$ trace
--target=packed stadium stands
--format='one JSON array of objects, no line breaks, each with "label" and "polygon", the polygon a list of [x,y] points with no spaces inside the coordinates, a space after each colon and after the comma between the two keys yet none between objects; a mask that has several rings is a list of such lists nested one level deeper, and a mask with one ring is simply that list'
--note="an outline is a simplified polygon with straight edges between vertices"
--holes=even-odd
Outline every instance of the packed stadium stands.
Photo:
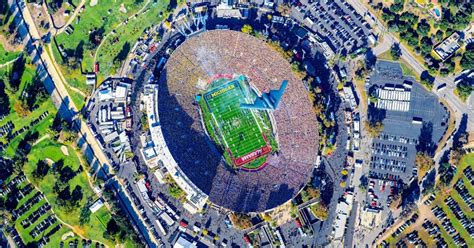
[{"label": "packed stadium stands", "polygon": [[[188,39],[173,52],[162,72],[158,84],[158,108],[160,124],[167,145],[174,159],[189,179],[206,194],[213,203],[238,212],[258,212],[273,208],[293,198],[310,178],[316,161],[319,141],[316,121],[307,92],[302,82],[292,72],[290,64],[278,53],[268,46],[263,41],[249,35],[229,30],[214,30],[201,33]],[[262,170],[250,172],[241,170],[236,170],[225,164],[218,147],[214,145],[205,132],[197,104],[195,104],[195,96],[202,93],[197,82],[208,81],[216,74],[244,74],[253,86],[261,92],[279,87],[282,80],[287,79],[289,83],[280,108],[274,112],[275,128],[278,144],[278,151],[268,157],[268,165]]]}]

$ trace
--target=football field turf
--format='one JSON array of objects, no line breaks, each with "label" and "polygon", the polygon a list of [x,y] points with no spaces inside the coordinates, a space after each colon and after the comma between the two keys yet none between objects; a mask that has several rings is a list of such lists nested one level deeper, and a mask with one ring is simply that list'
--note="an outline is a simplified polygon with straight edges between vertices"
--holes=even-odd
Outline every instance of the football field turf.
[{"label": "football field turf", "polygon": [[234,159],[238,158],[267,146],[267,144],[257,120],[253,112],[247,109],[242,109],[240,106],[241,101],[244,101],[245,97],[239,81],[233,80],[209,91],[204,96],[207,106],[211,114],[213,123],[217,128],[219,133],[222,138],[223,145],[229,149]]}]

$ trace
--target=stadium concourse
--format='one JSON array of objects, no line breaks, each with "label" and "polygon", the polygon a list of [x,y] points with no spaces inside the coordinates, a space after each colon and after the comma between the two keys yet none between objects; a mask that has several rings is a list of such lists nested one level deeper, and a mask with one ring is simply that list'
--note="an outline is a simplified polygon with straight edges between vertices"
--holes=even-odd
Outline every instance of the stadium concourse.
[{"label": "stadium concourse", "polygon": [[[162,72],[158,84],[158,109],[160,125],[167,145],[174,159],[189,179],[205,193],[209,195],[210,202],[236,212],[259,212],[274,208],[292,199],[309,180],[316,161],[319,140],[315,118],[304,83],[293,74],[289,63],[263,41],[243,33],[227,30],[214,30],[201,33],[188,39],[173,52]],[[278,152],[270,154],[267,160],[268,165],[261,170],[251,172],[233,169],[226,165],[217,147],[206,134],[195,98],[204,91],[201,84],[208,83],[215,74],[238,74],[245,75],[253,86],[261,92],[277,88],[284,79],[290,81],[279,109],[273,113],[278,144]]]}]

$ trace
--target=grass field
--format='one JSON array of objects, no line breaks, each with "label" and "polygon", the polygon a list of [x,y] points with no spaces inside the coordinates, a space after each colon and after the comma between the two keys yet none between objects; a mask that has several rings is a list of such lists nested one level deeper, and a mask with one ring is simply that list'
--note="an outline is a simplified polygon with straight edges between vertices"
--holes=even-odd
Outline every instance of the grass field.
[{"label": "grass field", "polygon": [[[51,210],[46,213],[39,218],[33,223],[29,226],[25,228],[21,224],[22,221],[28,218],[41,207],[47,203],[45,198],[32,206],[28,211],[23,214],[16,220],[14,224],[15,228],[19,233],[22,238],[23,242],[26,244],[39,241],[41,235],[35,238],[30,235],[30,233],[38,224],[49,216],[53,214]],[[62,235],[72,230],[64,226],[60,226],[62,227],[50,237],[50,242],[47,244],[52,247],[59,247],[60,240]],[[27,195],[18,202],[18,207],[22,206],[26,201],[30,199],[39,191],[34,190]],[[43,233],[46,234],[53,230],[56,226],[60,225],[59,221],[58,221],[46,229]],[[30,183],[26,181],[19,185],[19,189],[24,187]]]},{"label": "grass field", "polygon": [[[84,225],[80,225],[79,219],[81,208],[86,207],[87,199],[89,198],[94,200],[96,197],[89,185],[85,171],[81,171],[69,181],[68,185],[72,189],[78,185],[82,187],[83,193],[83,197],[78,207],[70,211],[56,204],[52,205],[54,211],[59,218],[74,227],[73,231],[91,239],[100,241],[112,247],[114,243],[104,238],[103,233],[106,229],[106,224],[112,216],[104,207],[91,215],[90,222]],[[62,144],[46,139],[33,146],[28,158],[28,162],[25,166],[24,171],[27,177],[31,178],[36,165],[39,160],[50,159],[54,161],[64,160],[64,165],[68,166],[74,171],[78,170],[81,166],[80,161],[76,152],[72,147],[66,145],[69,155],[64,154],[61,149]],[[42,179],[33,183],[38,186],[50,203],[56,203],[57,195],[53,189],[54,183],[57,179],[51,172]]]},{"label": "grass field", "polygon": [[[13,122],[15,126],[13,130],[14,131],[18,130],[24,127],[30,127],[31,131],[35,130],[39,132],[40,136],[45,134],[56,112],[55,106],[50,98],[44,102],[35,110],[26,116],[21,116],[13,110],[14,104],[20,101],[21,90],[15,91],[17,92],[5,91],[9,97],[10,106],[10,114],[0,121],[0,127],[4,125],[9,121]],[[33,65],[27,64],[20,83],[19,89],[23,89],[27,83],[31,81],[35,74],[35,68]],[[15,151],[18,144],[27,132],[13,138],[9,143],[9,145],[3,155],[11,157],[15,154]],[[31,122],[47,111],[51,114],[50,115],[32,127]],[[0,75],[6,74],[12,68],[6,67],[0,69]],[[6,143],[5,137],[1,137],[0,142]],[[4,81],[8,83],[8,79],[4,77]]]},{"label": "grass field", "polygon": [[[93,49],[88,49],[86,44],[89,43],[89,32],[94,29],[99,29],[103,30],[103,35],[110,33],[117,25],[134,13],[143,6],[145,2],[135,4],[135,0],[124,0],[120,1],[100,1],[96,6],[90,6],[90,1],[87,1],[85,10],[81,13],[79,22],[73,21],[72,25],[74,29],[73,33],[69,35],[64,32],[54,38],[58,46],[62,46],[65,50],[74,51],[80,51],[80,43],[84,44],[82,49],[82,59],[81,63],[82,71],[92,71],[93,66],[94,54],[97,47]],[[85,82],[85,76],[82,75],[81,68],[73,69],[62,63],[62,59],[57,46],[53,44],[52,53],[55,59],[61,66],[61,71],[69,85],[76,88],[85,93],[89,90]],[[71,90],[67,90],[71,95],[73,102],[79,107],[83,106],[84,101],[83,97]],[[125,7],[126,13],[119,10],[122,3]]]},{"label": "grass field", "polygon": [[169,3],[169,0],[164,0],[148,5],[144,11],[135,18],[131,18],[127,24],[116,28],[114,34],[108,37],[104,42],[101,48],[97,52],[97,62],[99,62],[102,68],[99,77],[105,77],[116,72],[120,65],[114,62],[114,59],[119,53],[127,41],[132,47],[146,28],[157,25],[167,16],[165,11]]},{"label": "grass field", "polygon": [[213,119],[213,123],[217,129],[222,139],[224,146],[229,149],[234,158],[238,158],[265,146],[266,142],[262,134],[262,131],[252,111],[240,108],[241,99],[246,98],[239,82],[237,81],[232,81],[212,89],[204,95],[204,99]]},{"label": "grass field", "polygon": [[13,60],[14,59],[19,56],[20,52],[9,52],[5,50],[4,46],[0,43],[0,65],[1,65],[8,62]]},{"label": "grass field", "polygon": [[[115,74],[121,65],[120,61],[114,61],[114,58],[120,53],[126,42],[132,47],[146,28],[159,24],[162,19],[166,17],[166,9],[170,0],[158,1],[150,1],[145,7],[146,1],[124,0],[118,1],[99,1],[97,5],[91,7],[88,0],[86,4],[86,10],[81,13],[79,22],[73,21],[74,32],[70,35],[63,33],[55,37],[56,42],[58,46],[63,46],[65,50],[74,51],[80,51],[80,43],[84,44],[82,52],[81,67],[74,69],[65,64],[62,64],[62,59],[57,46],[53,44],[51,52],[58,63],[61,64],[60,69],[66,80],[69,85],[87,94],[90,90],[90,86],[86,86],[85,77],[81,72],[92,71],[95,55],[100,67],[100,71],[98,74],[98,83],[102,82],[105,78]],[[89,31],[95,29],[101,29],[103,33],[102,45],[93,47],[92,49],[88,48],[89,40]],[[84,97],[72,90],[68,89],[73,102],[79,107],[83,106],[84,102]],[[125,7],[126,12],[120,11],[121,3]],[[143,12],[135,16],[138,11],[143,9]],[[126,19],[128,24],[123,24]]]}]

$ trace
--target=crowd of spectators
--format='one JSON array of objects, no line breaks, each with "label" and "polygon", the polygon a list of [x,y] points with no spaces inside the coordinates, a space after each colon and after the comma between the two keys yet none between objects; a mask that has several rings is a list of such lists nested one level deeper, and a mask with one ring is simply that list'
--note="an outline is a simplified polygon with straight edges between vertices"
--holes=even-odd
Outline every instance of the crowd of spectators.
[{"label": "crowd of spectators", "polygon": [[[212,203],[237,211],[261,211],[275,207],[291,199],[308,181],[315,164],[318,150],[318,134],[316,121],[308,95],[303,83],[292,72],[290,64],[262,41],[249,35],[229,30],[215,30],[202,33],[189,39],[175,50],[161,74],[159,82],[158,108],[160,124],[168,147],[175,160],[191,181],[209,196]],[[278,88],[283,80],[288,80],[289,84],[283,98],[280,108],[273,112],[275,122],[273,127],[278,143],[278,151],[268,156],[267,165],[263,170],[250,172],[232,169],[222,158],[222,148],[215,145],[207,135],[202,123],[198,105],[195,101],[197,95],[203,93],[199,82],[207,82],[216,74],[228,74],[245,75],[249,80],[251,85],[260,92]]]}]

